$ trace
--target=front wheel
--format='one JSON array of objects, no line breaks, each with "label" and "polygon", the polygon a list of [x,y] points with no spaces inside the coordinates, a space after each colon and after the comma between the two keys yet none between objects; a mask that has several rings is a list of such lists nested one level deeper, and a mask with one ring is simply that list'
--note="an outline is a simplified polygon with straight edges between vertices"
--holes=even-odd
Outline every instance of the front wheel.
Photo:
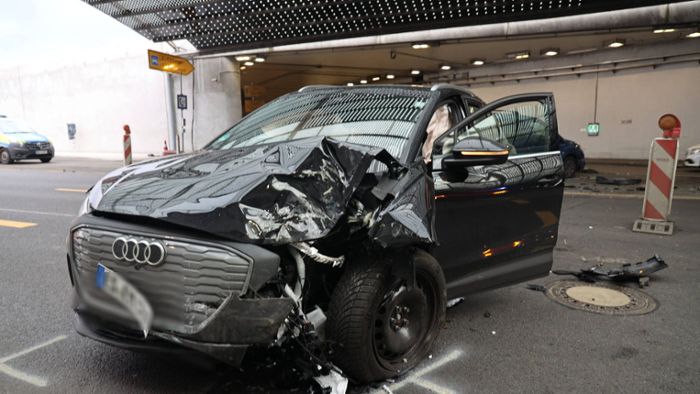
[{"label": "front wheel", "polygon": [[564,163],[564,167],[565,177],[567,178],[571,178],[575,176],[577,165],[576,161],[574,157],[569,156],[565,158]]},{"label": "front wheel", "polygon": [[11,164],[13,161],[8,151],[7,150],[4,150],[0,151],[0,163],[5,164]]},{"label": "front wheel", "polygon": [[413,255],[416,274],[415,286],[409,287],[407,281],[392,274],[390,265],[382,261],[372,262],[356,262],[344,273],[336,287],[330,302],[328,314],[328,337],[338,345],[332,360],[350,377],[363,383],[390,378],[404,373],[411,369],[427,356],[445,318],[446,304],[446,289],[444,275],[438,262],[426,252],[419,250]]},{"label": "front wheel", "polygon": [[51,158],[42,158],[39,160],[43,163],[47,163],[51,161],[53,159]]}]

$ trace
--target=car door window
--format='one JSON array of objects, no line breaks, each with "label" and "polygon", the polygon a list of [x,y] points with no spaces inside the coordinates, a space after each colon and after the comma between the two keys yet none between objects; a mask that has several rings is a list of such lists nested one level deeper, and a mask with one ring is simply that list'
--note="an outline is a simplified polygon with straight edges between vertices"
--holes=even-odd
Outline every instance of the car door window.
[{"label": "car door window", "polygon": [[551,124],[550,120],[551,108],[548,100],[532,100],[503,105],[483,115],[461,128],[456,130],[455,142],[471,137],[477,137],[491,140],[507,146],[511,151],[511,156],[543,152],[549,151],[551,135]]}]

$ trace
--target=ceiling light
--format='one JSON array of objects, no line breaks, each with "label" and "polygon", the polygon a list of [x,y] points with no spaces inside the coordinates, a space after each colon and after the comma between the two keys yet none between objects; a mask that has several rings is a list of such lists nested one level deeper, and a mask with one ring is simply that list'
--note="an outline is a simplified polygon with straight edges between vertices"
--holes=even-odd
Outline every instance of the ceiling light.
[{"label": "ceiling light", "polygon": [[370,79],[374,82],[381,80],[380,79],[380,77],[379,76],[375,76]]},{"label": "ceiling light", "polygon": [[541,51],[541,55],[548,56],[555,56],[559,54],[559,49],[557,48],[546,48]]},{"label": "ceiling light", "polygon": [[386,79],[393,80],[395,77],[395,75],[391,74],[387,74],[386,77]]},{"label": "ceiling light", "polygon": [[412,48],[417,50],[420,49],[426,49],[430,48],[430,44],[426,43],[414,43],[413,45],[412,43]]},{"label": "ceiling light", "polygon": [[350,87],[354,86],[354,83],[350,82],[349,81],[346,85]]},{"label": "ceiling light", "polygon": [[411,73],[411,75],[418,75],[422,72],[419,70],[412,70]]},{"label": "ceiling light", "polygon": [[529,51],[520,51],[516,52],[509,53],[505,56],[509,59],[520,60],[528,59],[531,56]]},{"label": "ceiling light", "polygon": [[657,34],[664,33],[669,33],[677,31],[673,28],[657,28],[653,30],[653,33]]},{"label": "ceiling light", "polygon": [[251,61],[247,61],[243,64],[246,66],[251,66],[255,65],[255,63]]},{"label": "ceiling light", "polygon": [[700,37],[700,30],[698,31],[696,31],[685,36],[688,38],[696,38]]},{"label": "ceiling light", "polygon": [[441,70],[446,71],[447,71],[451,69],[451,66],[449,65],[441,65],[440,68]]},{"label": "ceiling light", "polygon": [[243,55],[241,56],[237,56],[236,55],[235,60],[239,62],[249,61],[251,58],[251,57],[247,55]]},{"label": "ceiling light", "polygon": [[359,81],[361,82],[359,83],[363,84],[367,84],[368,81],[365,79],[363,79]]},{"label": "ceiling light", "polygon": [[615,39],[606,43],[606,46],[610,48],[617,48],[621,47],[625,45],[625,40],[619,39]]},{"label": "ceiling light", "polygon": [[248,67],[244,66],[241,66],[240,69],[241,71],[246,69]]},{"label": "ceiling light", "polygon": [[472,65],[475,66],[481,66],[485,64],[485,60],[481,59],[472,59],[471,62]]},{"label": "ceiling light", "polygon": [[254,60],[257,63],[261,63],[265,62],[266,59],[263,57],[256,56]]}]

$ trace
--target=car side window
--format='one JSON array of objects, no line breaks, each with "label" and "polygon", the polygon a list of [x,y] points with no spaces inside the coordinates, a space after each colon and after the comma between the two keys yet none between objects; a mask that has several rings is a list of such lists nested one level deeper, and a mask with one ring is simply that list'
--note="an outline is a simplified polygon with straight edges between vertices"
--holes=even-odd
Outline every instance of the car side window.
[{"label": "car side window", "polygon": [[462,128],[456,130],[455,142],[471,137],[476,137],[488,139],[509,147],[512,155],[516,155],[545,152],[549,150],[551,134],[551,109],[548,101],[533,100],[504,105],[489,112]]}]

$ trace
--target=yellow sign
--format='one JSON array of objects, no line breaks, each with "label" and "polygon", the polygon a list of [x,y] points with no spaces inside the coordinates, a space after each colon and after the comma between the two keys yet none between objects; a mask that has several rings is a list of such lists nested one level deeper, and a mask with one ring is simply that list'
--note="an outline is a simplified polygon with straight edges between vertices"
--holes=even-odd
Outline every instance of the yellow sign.
[{"label": "yellow sign", "polygon": [[173,73],[177,74],[188,75],[194,70],[194,66],[185,58],[164,53],[152,50],[148,50],[148,54],[149,68],[151,69]]}]

